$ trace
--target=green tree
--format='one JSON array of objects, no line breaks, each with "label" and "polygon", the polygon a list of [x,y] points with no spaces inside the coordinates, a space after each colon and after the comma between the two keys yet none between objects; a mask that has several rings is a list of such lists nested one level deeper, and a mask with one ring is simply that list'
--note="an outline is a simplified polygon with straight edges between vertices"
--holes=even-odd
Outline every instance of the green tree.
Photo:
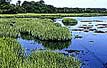
[{"label": "green tree", "polygon": [[45,3],[44,0],[40,0],[39,2],[40,4],[44,4]]},{"label": "green tree", "polygon": [[19,0],[17,2],[18,7],[19,6],[21,6],[21,1]]}]

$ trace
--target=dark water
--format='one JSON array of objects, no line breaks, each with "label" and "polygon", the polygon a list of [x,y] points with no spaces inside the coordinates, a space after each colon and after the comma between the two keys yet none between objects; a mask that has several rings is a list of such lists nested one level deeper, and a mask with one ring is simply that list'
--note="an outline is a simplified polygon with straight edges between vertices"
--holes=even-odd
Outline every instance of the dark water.
[{"label": "dark water", "polygon": [[[82,63],[81,68],[107,68],[107,33],[96,33],[93,31],[83,32],[85,31],[72,31],[72,35],[73,37],[71,41],[69,42],[50,42],[44,41],[46,42],[36,40],[23,38],[24,39],[20,38],[17,39],[22,46],[23,48],[24,46],[26,54],[30,54],[32,52],[30,51],[38,50],[42,50],[51,49],[52,51],[56,51],[62,53],[66,55],[70,55],[75,57],[79,59]],[[88,23],[86,22],[81,22],[79,21],[86,20],[99,20],[104,22],[91,22],[91,24],[94,25],[99,24],[97,23],[103,24],[101,23],[107,23],[107,22],[106,22],[107,18],[106,16],[103,16],[99,17],[73,17],[78,20],[78,24],[76,26],[70,27],[71,30],[75,28],[77,28],[83,24],[87,24],[86,25],[89,23],[90,23],[89,21]],[[106,30],[106,26],[105,28],[101,28],[102,30]],[[59,20],[57,21],[62,21],[58,19],[55,21]],[[94,26],[91,28],[96,27]]]}]

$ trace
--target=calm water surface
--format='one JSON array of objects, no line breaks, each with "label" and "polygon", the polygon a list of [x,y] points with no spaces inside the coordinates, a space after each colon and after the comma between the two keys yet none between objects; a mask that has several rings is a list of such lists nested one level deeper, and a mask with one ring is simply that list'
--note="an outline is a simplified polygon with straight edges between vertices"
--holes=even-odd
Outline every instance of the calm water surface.
[{"label": "calm water surface", "polygon": [[[19,38],[17,39],[22,46],[23,47],[25,48],[25,52],[27,55],[31,53],[31,51],[38,50],[42,50],[51,49],[52,51],[56,51],[62,53],[66,55],[70,55],[75,57],[79,59],[82,63],[81,68],[107,68],[107,33],[95,33],[92,31],[87,32],[79,31],[72,31],[72,35],[73,37],[71,41],[71,42],[46,42],[34,40],[28,40],[21,38]],[[76,26],[70,27],[70,29],[75,28],[76,28],[82,24],[87,24],[87,22],[81,22],[79,21],[86,20],[97,20],[104,21],[99,23],[107,23],[107,16],[102,16],[100,17],[72,17],[78,20],[78,24]],[[92,25],[95,25],[99,22],[91,22]],[[57,19],[54,21],[60,22],[61,24],[61,19]],[[76,37],[76,36],[80,36],[81,37]]]}]

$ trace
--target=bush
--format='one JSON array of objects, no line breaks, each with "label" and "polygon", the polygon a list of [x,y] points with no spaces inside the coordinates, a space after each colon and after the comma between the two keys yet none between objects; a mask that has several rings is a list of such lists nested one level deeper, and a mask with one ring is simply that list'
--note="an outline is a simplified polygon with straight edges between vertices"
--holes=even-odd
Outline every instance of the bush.
[{"label": "bush", "polygon": [[69,25],[73,26],[71,25],[76,25],[77,24],[77,20],[76,19],[68,18],[63,18],[62,23],[63,21],[63,24],[67,26]]}]

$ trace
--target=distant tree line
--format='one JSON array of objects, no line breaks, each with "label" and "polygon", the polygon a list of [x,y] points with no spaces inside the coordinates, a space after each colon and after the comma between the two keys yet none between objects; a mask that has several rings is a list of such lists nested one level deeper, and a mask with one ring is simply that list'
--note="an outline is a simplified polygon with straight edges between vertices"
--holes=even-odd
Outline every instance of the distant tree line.
[{"label": "distant tree line", "polygon": [[59,13],[106,13],[107,11],[107,9],[105,8],[56,8],[56,12]]},{"label": "distant tree line", "polygon": [[107,11],[107,9],[105,8],[70,8],[66,7],[60,8],[54,7],[53,5],[49,5],[45,4],[46,3],[42,0],[38,1],[39,2],[31,1],[32,2],[24,1],[21,5],[21,1],[19,0],[16,4],[16,5],[4,2],[5,3],[1,3],[0,1],[0,13],[4,14],[2,13],[6,14],[7,12],[7,14],[20,13],[106,13]]}]

